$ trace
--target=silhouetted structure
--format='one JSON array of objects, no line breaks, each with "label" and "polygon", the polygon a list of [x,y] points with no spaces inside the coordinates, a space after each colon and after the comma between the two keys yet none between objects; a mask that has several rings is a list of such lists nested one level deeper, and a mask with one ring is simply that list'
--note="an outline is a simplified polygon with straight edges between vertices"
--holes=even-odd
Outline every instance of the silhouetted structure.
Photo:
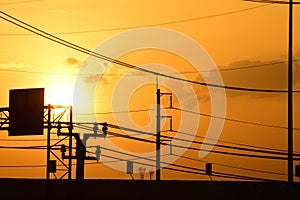
[{"label": "silhouetted structure", "polygon": [[72,200],[93,199],[140,199],[149,200],[166,198],[171,200],[178,199],[201,199],[218,200],[222,199],[241,200],[263,200],[270,199],[274,200],[291,199],[299,199],[300,191],[300,183],[296,183],[290,184],[286,182],[237,182],[231,181],[227,182],[217,181],[186,181],[164,180],[159,181],[141,180],[86,180],[82,181],[65,179],[61,180],[55,179],[48,180],[24,179],[0,179],[0,186],[1,196],[10,199],[51,200],[68,199]]}]

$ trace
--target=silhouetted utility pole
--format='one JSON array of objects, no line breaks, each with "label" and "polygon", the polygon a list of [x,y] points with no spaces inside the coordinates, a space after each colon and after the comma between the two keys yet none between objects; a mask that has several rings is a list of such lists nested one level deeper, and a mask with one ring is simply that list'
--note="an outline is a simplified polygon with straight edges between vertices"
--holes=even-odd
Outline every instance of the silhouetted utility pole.
[{"label": "silhouetted utility pole", "polygon": [[50,153],[51,149],[50,151],[51,146],[50,148],[51,143],[50,143],[51,127],[51,107],[50,103],[47,107],[48,112],[47,117],[47,160],[46,165],[47,163],[46,170],[46,179],[49,180],[50,178]]},{"label": "silhouetted utility pole", "polygon": [[72,117],[73,119],[72,115],[73,116],[72,110],[72,106],[70,106],[70,122],[68,130],[69,128],[69,163],[68,161],[69,166],[68,179],[71,180],[72,178],[72,141],[73,131],[72,133],[73,126],[73,122]]},{"label": "silhouetted utility pole", "polygon": [[282,1],[254,0],[245,0],[243,1],[248,1],[266,3],[287,4],[289,4],[289,24],[288,37],[289,35],[288,42],[288,182],[291,183],[293,182],[293,174],[294,176],[293,169],[293,4],[300,4],[300,2],[293,2],[293,0],[286,1]]},{"label": "silhouetted utility pole", "polygon": [[160,149],[160,118],[160,98],[161,94],[160,93],[160,89],[157,89],[156,98],[157,96],[157,113],[156,118],[157,116],[156,131],[156,181],[160,181]]},{"label": "silhouetted utility pole", "polygon": [[172,108],[172,93],[162,93],[161,94],[160,89],[157,89],[156,95],[157,99],[157,113],[156,118],[157,116],[156,131],[156,180],[159,181],[161,176],[160,165],[160,145],[161,141],[160,136],[160,122],[162,117],[166,118],[170,118],[170,131],[172,131],[172,117],[170,116],[161,116],[160,111],[160,97],[164,95],[169,95],[170,97],[170,108]]},{"label": "silhouetted utility pole", "polygon": [[290,0],[289,3],[289,40],[288,61],[288,182],[291,183],[293,182],[293,0]]}]

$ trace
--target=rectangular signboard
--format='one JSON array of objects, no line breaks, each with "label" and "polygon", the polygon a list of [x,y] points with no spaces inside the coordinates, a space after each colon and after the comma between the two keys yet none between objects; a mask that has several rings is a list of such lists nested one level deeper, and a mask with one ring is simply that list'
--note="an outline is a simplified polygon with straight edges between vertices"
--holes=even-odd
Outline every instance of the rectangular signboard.
[{"label": "rectangular signboard", "polygon": [[9,91],[9,136],[35,135],[43,135],[44,107],[44,88],[31,88],[29,89],[14,89]]}]

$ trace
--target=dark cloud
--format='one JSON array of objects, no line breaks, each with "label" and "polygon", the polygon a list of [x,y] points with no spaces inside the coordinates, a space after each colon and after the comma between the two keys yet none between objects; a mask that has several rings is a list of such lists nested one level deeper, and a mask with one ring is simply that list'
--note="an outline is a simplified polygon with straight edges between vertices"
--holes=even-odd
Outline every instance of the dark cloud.
[{"label": "dark cloud", "polygon": [[[261,89],[282,90],[287,90],[288,78],[288,63],[283,61],[276,60],[267,62],[257,61],[240,61],[233,63],[225,68],[226,69],[240,68],[252,66],[257,66],[257,67],[224,71],[220,71],[225,85],[238,87],[253,88]],[[243,92],[231,91],[227,90],[227,94],[230,96],[250,95],[258,97],[266,97],[270,96],[279,95],[273,93],[265,94],[254,92]],[[300,67],[298,63],[294,61],[294,86],[299,85],[300,77]]]},{"label": "dark cloud", "polygon": [[[245,88],[265,89],[278,90],[287,90],[288,78],[288,62],[277,60],[270,61],[266,62],[261,61],[242,60],[233,63],[225,67],[219,67],[221,75],[223,79],[224,85]],[[232,97],[247,96],[251,98],[257,98],[274,97],[279,95],[283,95],[283,93],[264,93],[256,92],[240,91],[230,90],[226,89],[226,97]],[[200,102],[204,102],[210,99],[210,96],[207,89],[204,87],[194,86],[195,93],[196,93]],[[298,62],[293,62],[294,72],[294,90],[300,90],[300,66]],[[194,79],[200,82],[204,82],[204,81],[201,75],[199,75]],[[211,74],[216,72],[210,72]]]},{"label": "dark cloud", "polygon": [[230,85],[240,87],[258,88],[265,89],[285,89],[287,86],[287,63],[283,63],[271,65],[268,64],[273,63],[278,63],[278,61],[271,62],[251,61],[240,61],[232,64],[225,68],[229,69],[246,67],[251,66],[260,66],[253,68],[249,68],[226,71],[221,72],[223,79],[225,85]]}]

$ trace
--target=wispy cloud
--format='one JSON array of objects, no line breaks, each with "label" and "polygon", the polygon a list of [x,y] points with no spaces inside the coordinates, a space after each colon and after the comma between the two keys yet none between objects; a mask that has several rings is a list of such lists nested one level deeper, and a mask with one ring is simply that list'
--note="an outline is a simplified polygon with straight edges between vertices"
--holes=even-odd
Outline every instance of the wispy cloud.
[{"label": "wispy cloud", "polygon": [[103,73],[101,75],[100,73],[87,76],[86,79],[86,83],[93,83],[98,81],[102,84],[108,85],[109,84],[113,83],[113,81],[122,77],[127,73],[128,69],[113,65],[114,64],[109,64],[105,62],[101,64],[104,69],[105,69]]},{"label": "wispy cloud", "polygon": [[66,13],[68,11],[61,9],[52,9],[51,11],[55,13]]},{"label": "wispy cloud", "polygon": [[7,69],[11,68],[15,69],[28,68],[32,66],[30,64],[26,64],[22,62],[12,61],[11,62],[0,64],[0,68],[4,68]]}]

